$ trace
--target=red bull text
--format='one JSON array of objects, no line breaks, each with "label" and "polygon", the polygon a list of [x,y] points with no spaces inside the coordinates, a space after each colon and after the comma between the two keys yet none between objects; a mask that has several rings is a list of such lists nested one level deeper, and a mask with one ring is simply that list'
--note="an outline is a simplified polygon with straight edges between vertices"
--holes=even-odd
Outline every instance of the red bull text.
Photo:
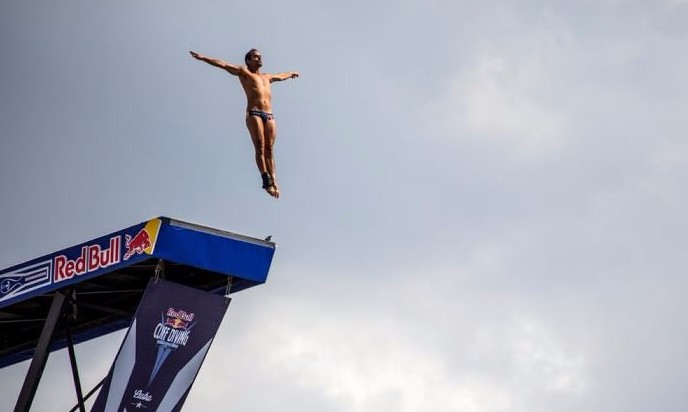
[{"label": "red bull text", "polygon": [[183,320],[190,321],[188,322],[193,321],[194,317],[194,313],[187,313],[186,311],[182,310],[176,310],[173,308],[168,308],[167,312],[167,316],[177,318]]},{"label": "red bull text", "polygon": [[75,276],[82,275],[120,263],[121,249],[121,236],[115,236],[109,239],[109,247],[104,249],[98,244],[81,247],[81,254],[78,258],[71,260],[65,255],[59,255],[54,258],[54,267],[53,282],[57,283],[66,280],[71,279]]}]

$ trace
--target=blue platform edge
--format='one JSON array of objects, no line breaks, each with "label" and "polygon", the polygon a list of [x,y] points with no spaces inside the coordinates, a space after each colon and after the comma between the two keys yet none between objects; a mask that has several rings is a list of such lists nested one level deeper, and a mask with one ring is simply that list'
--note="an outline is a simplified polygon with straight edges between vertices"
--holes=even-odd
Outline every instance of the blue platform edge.
[{"label": "blue platform edge", "polygon": [[206,227],[161,216],[75,246],[22,263],[0,271],[0,308],[95,277],[100,276],[149,259],[156,258],[212,272],[234,278],[232,292],[265,283],[275,251],[274,243],[217,229]]}]

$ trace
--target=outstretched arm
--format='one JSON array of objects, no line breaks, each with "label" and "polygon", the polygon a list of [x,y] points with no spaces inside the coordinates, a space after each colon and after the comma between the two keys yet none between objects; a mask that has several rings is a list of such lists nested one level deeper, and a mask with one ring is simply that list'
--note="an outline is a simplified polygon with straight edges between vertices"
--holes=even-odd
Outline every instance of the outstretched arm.
[{"label": "outstretched arm", "polygon": [[227,71],[233,75],[238,76],[242,73],[243,67],[226,62],[222,60],[209,57],[205,56],[193,51],[190,51],[191,56],[198,60],[205,62],[219,68],[223,69]]},{"label": "outstretched arm", "polygon": [[270,82],[273,82],[286,80],[292,78],[297,78],[299,75],[299,73],[295,71],[290,71],[292,72],[286,72],[275,74],[270,75]]}]

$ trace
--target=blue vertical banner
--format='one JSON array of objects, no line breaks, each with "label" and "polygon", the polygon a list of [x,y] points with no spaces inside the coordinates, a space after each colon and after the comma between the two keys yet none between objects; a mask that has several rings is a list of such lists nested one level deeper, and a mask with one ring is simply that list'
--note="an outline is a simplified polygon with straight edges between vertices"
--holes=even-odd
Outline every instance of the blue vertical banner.
[{"label": "blue vertical banner", "polygon": [[93,412],[121,412],[146,411],[173,412],[180,411],[228,307],[230,298],[163,280],[151,281],[143,295],[135,316],[106,379],[91,410]]}]

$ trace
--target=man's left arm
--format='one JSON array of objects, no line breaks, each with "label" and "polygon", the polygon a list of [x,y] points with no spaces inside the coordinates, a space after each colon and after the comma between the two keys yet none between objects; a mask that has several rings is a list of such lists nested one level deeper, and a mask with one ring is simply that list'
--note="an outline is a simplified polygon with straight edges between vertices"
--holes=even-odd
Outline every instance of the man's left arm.
[{"label": "man's left arm", "polygon": [[291,72],[286,72],[275,74],[271,74],[270,77],[270,82],[283,81],[291,78],[291,79],[299,77],[299,73],[295,71],[289,71]]}]

